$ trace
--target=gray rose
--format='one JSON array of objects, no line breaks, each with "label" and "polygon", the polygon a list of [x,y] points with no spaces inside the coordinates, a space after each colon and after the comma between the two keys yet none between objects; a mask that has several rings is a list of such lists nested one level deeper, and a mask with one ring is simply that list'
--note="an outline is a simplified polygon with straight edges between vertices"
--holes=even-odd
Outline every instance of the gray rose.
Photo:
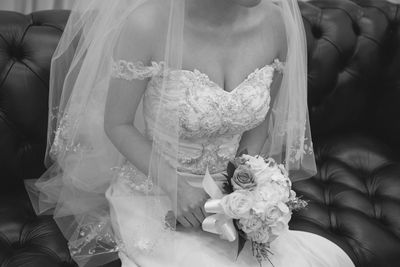
[{"label": "gray rose", "polygon": [[255,177],[253,173],[249,167],[245,165],[239,165],[236,169],[231,180],[232,185],[235,190],[246,189],[250,189],[254,188],[257,184],[256,183]]},{"label": "gray rose", "polygon": [[234,164],[235,168],[237,168],[241,165],[244,165],[248,160],[244,157],[243,156],[235,158],[232,162]]}]

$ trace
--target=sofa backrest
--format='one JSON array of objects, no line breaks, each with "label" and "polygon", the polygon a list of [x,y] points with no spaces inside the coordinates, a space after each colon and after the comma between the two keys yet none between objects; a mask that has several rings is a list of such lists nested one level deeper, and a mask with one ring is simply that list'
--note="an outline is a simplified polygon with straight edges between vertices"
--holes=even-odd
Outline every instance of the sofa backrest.
[{"label": "sofa backrest", "polygon": [[60,38],[69,15],[69,11],[43,11],[25,15],[16,12],[0,11],[0,180],[1,184],[0,189],[9,190],[11,184],[18,184],[24,179],[39,177],[45,170],[43,160],[46,145],[49,75],[51,58]]},{"label": "sofa backrest", "polygon": [[[375,135],[388,144],[400,149],[400,71],[400,6],[381,0],[319,0],[307,2],[299,2],[304,21],[307,36],[308,48],[309,90],[308,94],[311,124],[314,139],[347,131],[363,131]],[[27,15],[12,12],[0,11],[0,180],[4,189],[8,190],[12,184],[19,184],[24,179],[39,177],[45,170],[43,163],[46,142],[50,59],[56,47],[68,17],[69,11],[42,11]]]},{"label": "sofa backrest", "polygon": [[311,127],[315,139],[328,135],[352,131],[362,131],[376,136],[388,144],[400,149],[400,83],[400,5],[380,0],[317,0],[319,1],[299,2],[306,30],[308,46],[308,93]]}]

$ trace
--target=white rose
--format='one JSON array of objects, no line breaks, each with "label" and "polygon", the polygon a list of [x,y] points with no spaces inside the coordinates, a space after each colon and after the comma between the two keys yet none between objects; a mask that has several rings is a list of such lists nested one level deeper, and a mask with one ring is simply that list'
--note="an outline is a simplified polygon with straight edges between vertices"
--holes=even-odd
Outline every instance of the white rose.
[{"label": "white rose", "polygon": [[285,203],[289,201],[290,193],[290,188],[285,185],[287,184],[283,184],[279,183],[281,184],[275,184],[274,186],[279,195],[278,201],[284,202]]},{"label": "white rose", "polygon": [[277,183],[268,183],[270,184],[265,184],[261,186],[255,191],[257,201],[259,199],[272,203],[276,203],[281,201],[286,203],[289,199],[289,191],[287,187]]},{"label": "white rose", "polygon": [[248,155],[244,155],[247,160],[246,164],[249,166],[255,175],[258,183],[268,181],[271,174],[271,170],[272,170],[265,161],[263,157],[259,156],[255,156],[253,157]]},{"label": "white rose", "polygon": [[266,228],[262,228],[258,230],[247,234],[247,237],[253,241],[259,243],[268,243],[270,239],[270,235],[268,229]]},{"label": "white rose", "polygon": [[290,190],[289,200],[290,198],[290,200],[294,200],[296,197],[296,192],[292,190]]},{"label": "white rose", "polygon": [[246,159],[246,164],[250,166],[251,167],[253,171],[258,171],[262,169],[264,169],[265,165],[266,167],[267,165],[264,160],[265,159],[260,156],[256,156],[242,155],[243,158]]},{"label": "white rose", "polygon": [[221,203],[221,205],[226,215],[234,219],[247,218],[250,216],[250,209],[252,208],[254,201],[252,194],[248,191],[242,190],[237,190],[232,193],[223,197]]},{"label": "white rose", "polygon": [[274,202],[274,197],[276,194],[275,190],[272,186],[272,184],[268,184],[268,185],[258,188],[254,193],[256,195],[256,199],[268,202]]},{"label": "white rose", "polygon": [[265,211],[265,219],[266,221],[271,223],[276,221],[283,216],[284,213],[281,210],[278,206],[274,205],[275,206],[269,206]]},{"label": "white rose", "polygon": [[262,227],[262,221],[259,217],[255,216],[251,216],[250,218],[243,218],[239,220],[240,228],[246,233],[254,232]]},{"label": "white rose", "polygon": [[292,186],[292,183],[289,177],[289,173],[288,172],[284,166],[283,164],[280,164],[276,166],[278,166],[278,167],[285,179],[284,180],[289,188],[290,187]]},{"label": "white rose", "polygon": [[289,173],[288,172],[284,166],[283,164],[279,164],[277,165],[279,169],[280,169],[282,173],[285,177],[289,177]]},{"label": "white rose", "polygon": [[286,215],[286,214],[290,213],[290,209],[289,208],[285,203],[281,202],[280,201],[277,205],[277,206],[281,211],[282,213]]},{"label": "white rose", "polygon": [[263,220],[265,220],[265,212],[267,209],[267,208],[272,204],[262,200],[258,200],[260,201],[256,201],[253,206],[252,209],[254,213],[255,214]]},{"label": "white rose", "polygon": [[275,182],[285,182],[286,184],[286,177],[278,170],[276,170],[271,173],[270,179]]},{"label": "white rose", "polygon": [[290,221],[290,215],[287,215],[279,219],[274,223],[270,225],[271,233],[274,235],[278,236],[289,229],[288,225],[288,221]]}]

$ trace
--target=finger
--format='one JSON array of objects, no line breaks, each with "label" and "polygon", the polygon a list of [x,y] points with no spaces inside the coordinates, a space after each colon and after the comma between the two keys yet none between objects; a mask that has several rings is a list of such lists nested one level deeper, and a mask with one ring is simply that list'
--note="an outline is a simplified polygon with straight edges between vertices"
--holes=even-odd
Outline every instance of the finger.
[{"label": "finger", "polygon": [[205,217],[202,211],[201,207],[199,207],[195,209],[194,208],[193,213],[194,217],[198,220],[200,224],[202,223]]},{"label": "finger", "polygon": [[168,211],[165,217],[165,221],[166,225],[172,228],[174,228],[176,225],[177,218],[176,218],[174,213],[172,212],[174,211]]},{"label": "finger", "polygon": [[179,216],[177,219],[177,220],[180,224],[186,228],[192,227],[192,226],[188,220],[183,216]]},{"label": "finger", "polygon": [[188,220],[192,227],[199,227],[200,225],[200,223],[191,212],[189,212],[185,214],[184,217]]},{"label": "finger", "polygon": [[210,214],[211,213],[207,213],[205,210],[204,205],[203,205],[200,207],[202,212],[204,216],[204,218],[208,217]]}]

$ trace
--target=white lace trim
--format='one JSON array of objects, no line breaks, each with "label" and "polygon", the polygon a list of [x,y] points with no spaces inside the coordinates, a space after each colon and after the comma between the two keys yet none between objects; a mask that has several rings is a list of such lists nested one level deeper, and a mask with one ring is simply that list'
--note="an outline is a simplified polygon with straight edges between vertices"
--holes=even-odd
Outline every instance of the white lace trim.
[{"label": "white lace trim", "polygon": [[118,78],[130,81],[135,79],[142,80],[149,78],[160,73],[163,63],[151,62],[152,66],[145,66],[143,62],[139,61],[135,62],[130,62],[123,60],[118,60],[117,62],[113,61],[112,66],[112,70],[111,77]]},{"label": "white lace trim", "polygon": [[[124,60],[120,60],[116,61],[113,61],[112,66],[112,72],[111,76],[115,78],[119,78],[127,80],[131,80],[136,79],[142,80],[151,77],[160,73],[163,68],[165,64],[164,62],[159,62],[159,63],[152,61],[150,66],[145,66],[142,61],[131,62]],[[272,64],[265,66],[270,66],[277,71],[281,73],[284,71],[285,64],[278,59],[274,59]],[[209,77],[205,74],[201,73],[197,70],[193,70],[194,73]],[[255,71],[248,76],[254,75],[254,73],[260,70],[256,69]]]},{"label": "white lace trim", "polygon": [[279,60],[280,59],[275,59],[271,65],[271,67],[272,67],[277,71],[281,73],[283,73],[285,68],[285,63]]}]

